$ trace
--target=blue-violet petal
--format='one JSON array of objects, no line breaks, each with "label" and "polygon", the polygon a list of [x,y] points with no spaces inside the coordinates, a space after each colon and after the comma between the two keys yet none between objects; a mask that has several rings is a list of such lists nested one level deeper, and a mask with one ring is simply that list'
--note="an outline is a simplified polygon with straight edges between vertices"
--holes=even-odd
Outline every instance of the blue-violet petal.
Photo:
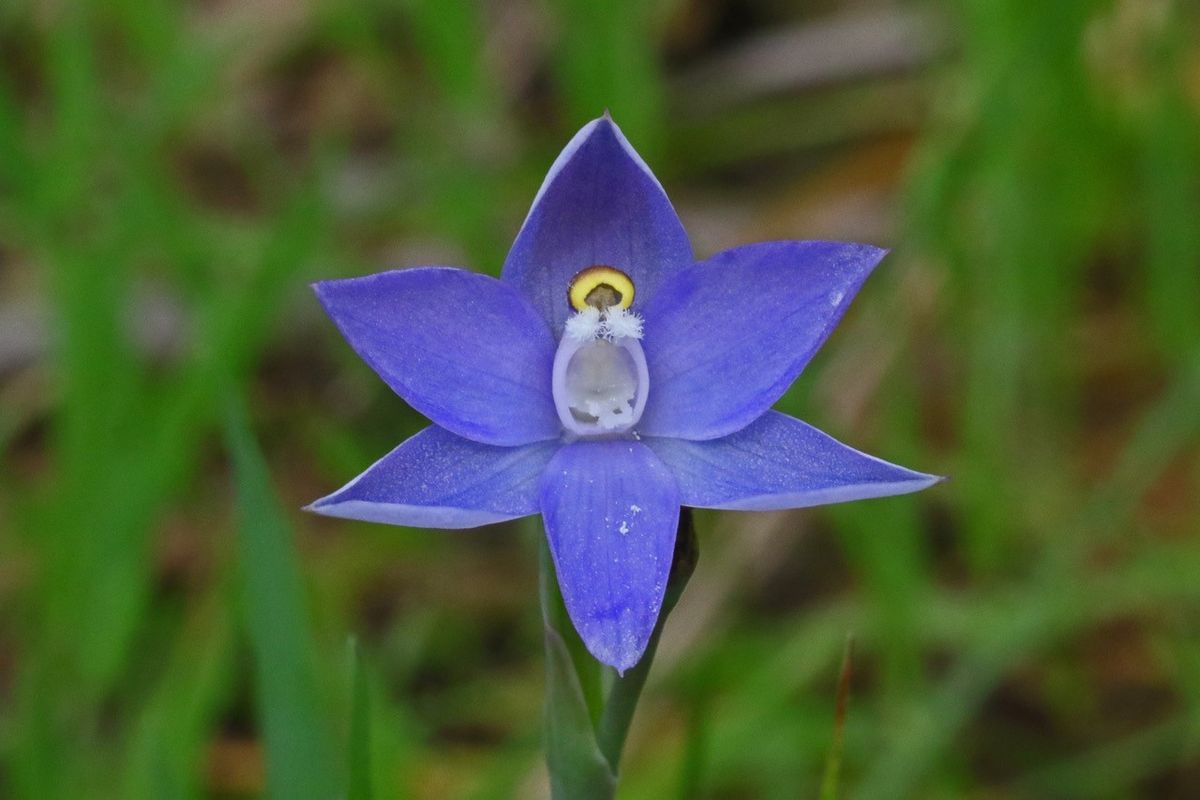
[{"label": "blue-violet petal", "polygon": [[494,278],[463,270],[433,267],[386,272],[358,278],[320,282],[314,285],[318,297],[351,346],[409,404],[441,427],[474,441],[497,445],[516,445],[558,437],[561,429],[552,399],[551,376],[555,344],[548,327],[516,289]]},{"label": "blue-violet petal", "polygon": [[628,274],[635,284],[635,304],[651,298],[665,278],[693,262],[691,247],[682,225],[658,181],[608,116],[590,122],[571,140],[550,169],[504,264],[502,278],[521,289],[558,334],[571,311],[566,298],[571,279],[583,268],[600,264],[614,267]]},{"label": "blue-violet petal", "polygon": [[501,447],[473,442],[433,425],[409,438],[340,490],[313,503],[307,510],[329,516],[414,527],[468,528],[538,513],[539,480],[558,446],[558,442],[542,442],[516,447]]},{"label": "blue-violet petal", "polygon": [[638,430],[641,434],[699,440],[718,438],[740,430],[763,414],[785,392],[835,327],[864,280],[887,251],[867,245],[831,242],[796,242],[757,243],[725,251],[672,277],[643,309],[645,336],[643,342],[652,388]]},{"label": "blue-violet petal", "polygon": [[644,444],[633,440],[579,441],[561,448],[547,467],[541,486],[541,507],[549,543],[566,608],[586,647],[598,660],[622,672],[640,660],[658,618],[671,565],[680,508],[677,486],[669,470]]},{"label": "blue-violet petal", "polygon": [[942,478],[909,470],[852,449],[806,423],[771,410],[755,422],[730,436],[710,441],[648,438],[643,440],[675,474],[682,504],[695,507],[740,510],[772,510],[796,508],[916,492],[938,482]]}]

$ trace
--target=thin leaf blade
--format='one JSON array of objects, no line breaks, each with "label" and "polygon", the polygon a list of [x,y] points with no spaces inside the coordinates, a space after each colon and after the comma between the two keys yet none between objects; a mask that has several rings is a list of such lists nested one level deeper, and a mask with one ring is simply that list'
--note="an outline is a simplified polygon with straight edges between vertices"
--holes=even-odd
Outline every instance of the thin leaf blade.
[{"label": "thin leaf blade", "polygon": [[290,541],[290,531],[273,493],[265,463],[251,432],[241,402],[230,401],[226,417],[226,438],[233,463],[238,499],[238,541],[245,624],[254,658],[258,704],[265,743],[268,797],[280,800],[328,800],[337,796],[340,784],[328,721],[320,704],[315,652],[304,609],[303,590],[297,559]]}]

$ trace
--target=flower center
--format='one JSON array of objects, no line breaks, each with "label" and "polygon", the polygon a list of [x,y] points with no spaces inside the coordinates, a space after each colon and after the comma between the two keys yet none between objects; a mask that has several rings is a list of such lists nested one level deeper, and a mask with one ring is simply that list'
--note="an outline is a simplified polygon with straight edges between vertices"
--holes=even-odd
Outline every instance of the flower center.
[{"label": "flower center", "polygon": [[645,406],[648,382],[645,357],[637,338],[625,337],[610,341],[603,338],[582,341],[565,334],[555,355],[552,382],[553,397],[558,415],[566,431],[580,437],[594,437],[625,433],[638,421]]},{"label": "flower center", "polygon": [[640,418],[645,406],[649,384],[646,360],[639,340],[642,334],[640,317],[626,311],[633,294],[632,282],[624,274],[610,267],[593,267],[578,274],[568,294],[578,312],[567,320],[553,363],[552,390],[556,410],[568,437],[598,438],[628,433]]}]

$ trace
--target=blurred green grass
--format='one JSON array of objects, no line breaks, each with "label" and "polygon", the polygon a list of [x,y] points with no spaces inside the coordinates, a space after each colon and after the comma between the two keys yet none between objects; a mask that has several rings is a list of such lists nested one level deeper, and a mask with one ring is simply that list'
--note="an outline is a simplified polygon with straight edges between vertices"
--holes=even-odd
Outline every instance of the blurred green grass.
[{"label": "blurred green grass", "polygon": [[[1200,21],[1187,2],[979,0],[803,10],[769,2],[476,4],[468,2],[188,4],[126,1],[107,4],[9,2],[0,7],[0,309],[44,311],[47,333],[28,342],[28,361],[0,370],[0,705],[0,795],[7,797],[293,797],[352,789],[353,797],[537,797],[542,653],[536,607],[536,525],[466,536],[321,522],[293,510],[354,474],[422,422],[344,349],[305,293],[307,281],[418,262],[460,263],[494,273],[554,151],[587,119],[607,107],[662,176],[703,254],[753,238],[872,238],[895,248],[847,322],[781,405],[861,447],[954,480],[924,495],[773,517],[701,515],[701,570],[673,621],[630,744],[621,797],[815,797],[832,737],[837,668],[847,630],[859,641],[841,784],[848,797],[1184,797],[1200,780],[1200,412]],[[758,92],[758,71],[788,71],[802,53],[730,67],[721,54],[803,31],[846,32],[859,71]],[[871,35],[918,18],[938,48],[873,68]],[[249,398],[248,420],[225,415],[229,392]],[[165,329],[151,315],[156,297],[168,298]]]}]

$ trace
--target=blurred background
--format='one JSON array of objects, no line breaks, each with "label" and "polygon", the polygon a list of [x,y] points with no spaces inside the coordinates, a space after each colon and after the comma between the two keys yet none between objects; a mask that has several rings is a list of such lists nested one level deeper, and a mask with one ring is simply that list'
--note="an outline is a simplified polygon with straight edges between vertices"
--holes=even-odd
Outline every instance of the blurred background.
[{"label": "blurred background", "polygon": [[607,0],[313,0],[5,0],[0,6],[0,796],[7,798],[358,798],[369,773],[376,797],[479,799],[544,797],[540,742],[542,671],[535,520],[452,534],[317,519],[298,509],[345,482],[424,423],[348,349],[309,292],[309,281],[421,264],[465,265],[495,275],[549,163],[578,127],[608,108],[666,185],[701,255],[770,238],[842,238],[893,247],[842,325],[780,406],[869,453],[953,479],[920,495],[791,513],[698,515],[701,564],[669,626],[629,743],[621,798],[815,798],[833,735],[836,681],[846,634],[857,640],[841,784],[849,798],[1200,798],[1200,8],[1188,0]]}]

